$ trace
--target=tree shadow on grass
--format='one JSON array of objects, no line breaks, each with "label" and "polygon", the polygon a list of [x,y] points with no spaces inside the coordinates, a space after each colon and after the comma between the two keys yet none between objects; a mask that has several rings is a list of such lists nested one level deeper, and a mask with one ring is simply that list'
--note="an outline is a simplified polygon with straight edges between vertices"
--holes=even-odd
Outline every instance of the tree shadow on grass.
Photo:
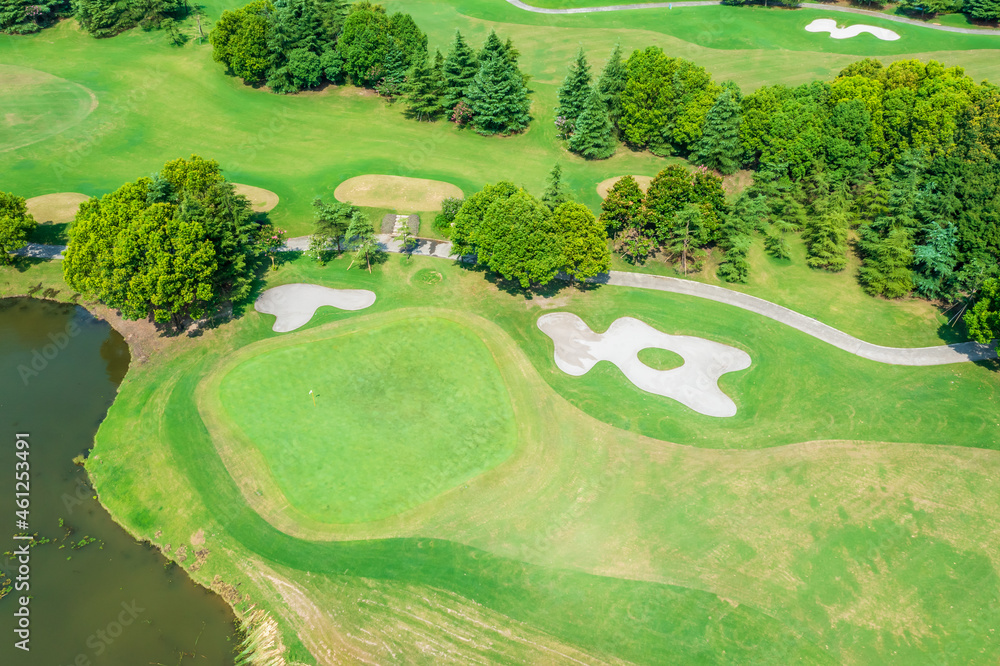
[{"label": "tree shadow on grass", "polygon": [[478,272],[483,274],[484,279],[495,285],[498,290],[513,296],[520,296],[529,301],[537,298],[546,299],[553,298],[560,294],[568,291],[577,292],[588,292],[598,289],[606,283],[609,277],[605,274],[601,275],[589,281],[572,280],[566,275],[561,273],[544,285],[533,285],[525,289],[517,280],[509,280],[487,268],[465,264],[459,264],[468,270]]},{"label": "tree shadow on grass", "polygon": [[50,259],[39,257],[30,257],[18,256],[13,259],[12,265],[18,272],[23,273],[41,264],[51,261]]}]

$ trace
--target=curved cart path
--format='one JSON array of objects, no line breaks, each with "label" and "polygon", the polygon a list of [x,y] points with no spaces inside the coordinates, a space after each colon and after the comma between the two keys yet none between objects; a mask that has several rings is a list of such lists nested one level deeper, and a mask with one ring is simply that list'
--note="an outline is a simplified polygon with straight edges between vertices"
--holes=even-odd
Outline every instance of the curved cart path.
[{"label": "curved cart path", "polygon": [[[684,279],[617,271],[589,280],[595,283],[656,290],[704,298],[747,310],[787,325],[848,352],[869,360],[893,365],[926,366],[995,359],[999,356],[995,341],[991,346],[972,342],[921,348],[901,348],[885,347],[865,342],[817,320],[766,300],[725,288]],[[451,258],[451,243],[419,238],[414,255]],[[308,246],[308,236],[286,240],[286,250],[305,250]],[[400,252],[399,243],[389,235],[380,235],[379,239],[385,249],[391,252]]]},{"label": "curved cart path", "polygon": [[[869,360],[895,365],[928,366],[973,361],[998,359],[997,340],[988,345],[971,342],[920,348],[901,348],[885,347],[865,342],[819,321],[769,301],[725,288],[684,279],[618,271],[611,271],[588,281],[594,283],[656,290],[703,298],[747,310],[787,325],[848,352]],[[411,254],[452,259],[450,242],[418,238],[418,244]],[[35,257],[60,258],[64,247],[33,244],[17,253]],[[308,248],[309,236],[287,239],[284,251],[303,251]],[[389,235],[378,235],[381,244],[389,252],[401,252],[400,244]]]},{"label": "curved cart path", "polygon": [[787,325],[848,352],[870,360],[893,365],[925,366],[994,359],[998,357],[995,340],[992,345],[984,345],[974,342],[919,348],[897,348],[880,346],[865,342],[812,318],[771,302],[733,290],[683,279],[617,271],[612,271],[607,275],[592,279],[595,283],[651,289],[699,297],[744,309]]},{"label": "curved cart path", "polygon": [[[510,4],[525,11],[544,14],[577,14],[628,10],[689,7],[719,5],[724,4],[718,0],[683,0],[679,2],[660,2],[557,9],[535,7],[518,0],[505,0]],[[885,14],[879,12],[840,6],[831,6],[817,3],[801,2],[797,7],[804,8],[857,14],[874,18],[955,33],[979,35],[1000,35],[1000,29],[985,28],[979,29],[944,26],[929,24],[923,21]]]}]

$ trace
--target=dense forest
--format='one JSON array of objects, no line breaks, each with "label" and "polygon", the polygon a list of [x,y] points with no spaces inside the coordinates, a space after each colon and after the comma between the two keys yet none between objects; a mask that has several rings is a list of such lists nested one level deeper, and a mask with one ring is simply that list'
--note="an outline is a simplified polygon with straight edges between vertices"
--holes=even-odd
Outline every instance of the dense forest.
[{"label": "dense forest", "polygon": [[318,87],[325,82],[371,88],[391,101],[404,96],[407,101],[407,115],[422,121],[433,121],[443,116],[460,125],[469,125],[482,134],[508,134],[524,130],[530,121],[527,77],[517,68],[518,53],[509,38],[505,43],[492,31],[479,51],[472,49],[458,32],[446,57],[437,50],[433,58],[429,56],[427,40],[410,15],[401,13],[387,14],[383,7],[364,1],[349,6],[337,0],[256,0],[237,10],[224,12],[210,36],[215,60],[226,65],[230,73],[253,85],[265,85],[275,93],[291,93]]},{"label": "dense forest", "polygon": [[[831,81],[818,81],[794,87],[769,85],[744,96],[734,83],[717,84],[703,68],[652,47],[633,53],[620,67],[617,49],[589,94],[604,97],[603,115],[612,127],[606,131],[632,148],[683,157],[705,170],[692,173],[670,166],[655,178],[645,195],[632,178],[619,180],[604,202],[602,216],[614,236],[616,249],[632,261],[642,261],[658,247],[688,270],[707,247],[724,251],[718,275],[729,282],[747,282],[750,266],[747,257],[754,234],[763,234],[766,250],[774,257],[787,259],[789,234],[801,231],[810,267],[838,272],[846,267],[850,244],[863,260],[857,279],[868,293],[893,299],[911,294],[945,302],[970,301],[1000,270],[1000,88],[987,82],[975,83],[961,68],[904,59],[886,66],[872,58],[853,63]],[[705,193],[713,173],[730,174],[741,168],[753,170],[753,185],[730,204]],[[569,149],[574,149],[572,87],[586,88],[590,81],[580,73],[586,64],[581,53],[572,65],[560,94],[560,115],[556,123],[569,128]],[[609,71],[618,72],[616,84],[608,86]]]},{"label": "dense forest", "polygon": [[84,30],[96,37],[110,37],[135,27],[146,29],[167,28],[170,32],[175,29],[175,21],[191,14],[195,8],[183,0],[72,0],[0,0],[0,32],[15,34],[31,34],[51,25],[61,18],[75,17]]}]

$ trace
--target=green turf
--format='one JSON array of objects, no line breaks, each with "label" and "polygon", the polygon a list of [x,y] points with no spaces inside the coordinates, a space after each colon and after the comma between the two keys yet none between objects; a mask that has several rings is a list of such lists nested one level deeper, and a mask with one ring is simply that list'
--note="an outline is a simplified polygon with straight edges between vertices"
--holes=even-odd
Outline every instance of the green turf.
[{"label": "green turf", "polygon": [[[900,368],[868,362],[746,311],[688,297],[624,288],[556,288],[528,297],[449,261],[395,256],[372,272],[290,258],[269,274],[270,284],[305,282],[376,291],[376,305],[360,313],[321,308],[301,333],[275,335],[272,317],[250,313],[193,337],[182,336],[130,370],[87,463],[103,502],[132,534],[175,552],[202,528],[210,554],[193,576],[207,585],[234,584],[239,609],[258,604],[275,615],[292,659],[317,664],[311,653],[379,663],[581,661],[622,659],[640,663],[996,664],[999,586],[992,535],[1000,532],[998,382],[995,364]],[[93,91],[101,103],[90,115],[57,135],[0,155],[1,189],[28,196],[65,190],[98,195],[191,151],[220,160],[232,180],[271,189],[282,199],[270,218],[296,236],[309,230],[314,196],[330,197],[344,179],[371,172],[451,181],[467,192],[504,177],[540,193],[553,163],[560,161],[573,194],[596,209],[596,183],[623,173],[656,173],[668,160],[623,150],[611,160],[591,163],[567,154],[556,141],[552,108],[567,64],[581,43],[596,67],[619,39],[627,51],[654,43],[744,87],[828,77],[859,56],[932,58],[963,66],[976,78],[1000,79],[997,38],[955,35],[875,20],[903,36],[898,42],[831,39],[802,30],[823,12],[716,7],[557,17],[526,13],[498,0],[387,4],[413,13],[433,47],[445,48],[457,26],[476,44],[493,28],[514,39],[532,81],[535,120],[527,134],[502,140],[402,118],[401,109],[349,88],[286,97],[248,88],[226,76],[204,45],[170,47],[163,33],[134,31],[109,40],[92,40],[67,21],[34,37],[0,39],[0,63],[45,72]],[[573,311],[597,331],[621,316],[635,316],[666,332],[701,336],[746,349],[754,365],[721,381],[741,410],[733,419],[713,419],[637,389],[606,362],[579,378],[556,369],[550,340],[534,326],[540,313]],[[796,242],[791,262],[776,262],[755,247],[750,292],[790,306],[873,343],[904,346],[937,344],[961,337],[925,302],[884,302],[863,296],[851,275],[809,271]],[[233,417],[250,429],[251,448],[213,422],[211,373],[251,349],[270,347],[253,382],[232,383]],[[518,428],[512,452],[501,436],[472,456],[405,416],[414,403],[432,412],[441,429],[463,426],[453,410],[475,408],[480,419],[465,432],[493,422]],[[58,263],[22,260],[0,271],[2,295],[49,288],[68,298]],[[331,417],[298,441],[281,441],[274,415],[308,412],[306,380],[324,387],[311,414]],[[329,442],[353,448],[349,459],[327,457]],[[285,340],[307,355],[304,361],[279,356]],[[379,374],[357,372],[340,358],[371,364]],[[209,18],[241,0],[211,1]],[[369,456],[374,433],[391,455]],[[399,342],[402,361],[391,363],[388,337]],[[29,94],[15,103],[42,109],[42,97]],[[343,346],[325,348],[317,340],[342,334]],[[354,427],[361,412],[372,419],[368,431]],[[482,373],[461,374],[470,356]],[[711,258],[699,280],[715,281]]]},{"label": "green turf", "polygon": [[0,154],[31,145],[57,135],[81,123],[90,113],[96,104],[96,100],[88,89],[78,84],[32,68],[0,64]]},{"label": "green turf", "polygon": [[[172,47],[161,32],[130,31],[113,39],[92,40],[68,20],[35,36],[0,39],[0,63],[48,73],[94,93],[100,105],[79,123],[71,113],[64,114],[71,126],[46,140],[0,154],[3,187],[25,197],[71,190],[95,196],[159,168],[165,161],[193,152],[219,160],[232,180],[273,190],[282,200],[269,217],[293,235],[308,233],[312,218],[311,202],[316,196],[330,197],[339,182],[359,174],[380,173],[444,180],[472,193],[485,183],[508,178],[539,194],[554,163],[561,162],[569,186],[578,198],[594,208],[600,203],[593,186],[606,178],[627,173],[657,173],[669,160],[621,149],[613,159],[590,163],[567,152],[559,143],[553,123],[557,89],[577,48],[583,44],[595,68],[600,66],[617,41],[628,51],[652,44],[705,66],[720,80],[733,79],[748,90],[765,83],[797,83],[832,75],[855,58],[870,55],[888,59],[914,54],[964,66],[974,78],[1000,80],[997,40],[986,37],[944,34],[904,25],[892,25],[904,38],[896,42],[833,40],[801,30],[820,11],[772,12],[763,9],[719,7],[555,17],[528,13],[496,0],[464,0],[413,5],[388,2],[387,8],[409,10],[428,35],[431,48],[446,49],[457,26],[476,44],[493,28],[516,42],[524,71],[532,76],[534,122],[526,134],[506,139],[481,137],[447,123],[419,123],[403,118],[403,104],[393,105],[349,87],[284,97],[244,86],[210,58],[210,46],[191,42],[182,47]],[[15,104],[44,105],[45,98],[21,94]],[[210,17],[237,2],[208,4]]]},{"label": "green turf", "polygon": [[[462,326],[442,319],[421,317],[379,326],[344,337],[332,337],[295,344],[293,339],[279,339],[246,349],[221,381],[221,402],[229,418],[263,454],[270,471],[289,500],[304,513],[322,521],[342,523],[359,522],[395,515],[497,465],[511,453],[514,438],[513,415],[496,366],[482,342]],[[438,461],[453,461],[440,467]]]},{"label": "green turf", "polygon": [[647,348],[639,351],[638,358],[641,362],[652,368],[659,370],[669,370],[680,366],[684,363],[683,359],[680,355],[665,349],[653,348]]},{"label": "green turf", "polygon": [[[989,602],[1000,590],[987,547],[977,535],[996,528],[997,494],[990,489],[1000,468],[995,448],[998,380],[995,370],[971,364],[938,368],[892,368],[856,359],[792,330],[726,306],[683,297],[623,288],[571,289],[529,300],[497,289],[480,275],[440,260],[394,257],[373,272],[345,270],[346,258],[322,268],[300,258],[272,274],[273,283],[305,281],[377,291],[379,298],[369,311],[351,313],[323,307],[302,333],[277,335],[269,330],[273,317],[254,314],[188,341],[130,374],[100,433],[91,468],[105,504],[139,536],[169,543],[207,525],[214,534],[212,566],[198,576],[244,580],[248,559],[276,568],[336,620],[320,632],[375,633],[393,653],[419,658],[408,635],[381,628],[413,624],[441,627],[440,640],[452,640],[451,629],[493,649],[515,649],[522,631],[540,631],[547,648],[644,663],[924,663],[951,649],[961,663],[991,663],[999,654],[987,630],[1000,618]],[[201,418],[196,397],[217,364],[257,344],[295,344],[295,336],[327,336],[342,330],[371,330],[369,322],[443,304],[442,315],[474,333],[495,360],[518,421],[517,450],[501,465],[388,521],[342,525],[287,522],[294,511],[247,488],[247,468],[225,467]],[[669,332],[699,335],[748,349],[755,366],[725,386],[746,413],[735,420],[701,417],[655,396],[641,395],[613,368],[596,368],[580,379],[556,371],[547,338],[533,326],[537,316],[556,307],[580,314],[596,331],[627,313]],[[289,621],[289,643],[309,633],[274,592],[252,586],[252,597]],[[586,416],[614,410],[611,427]],[[441,624],[414,619],[441,608]],[[173,511],[175,494],[187,498],[184,513]],[[367,403],[377,410],[381,393],[373,386]],[[468,618],[468,602],[490,617]],[[638,435],[671,436],[680,446]],[[317,507],[328,489],[312,488]],[[487,626],[514,632],[500,637]]]}]

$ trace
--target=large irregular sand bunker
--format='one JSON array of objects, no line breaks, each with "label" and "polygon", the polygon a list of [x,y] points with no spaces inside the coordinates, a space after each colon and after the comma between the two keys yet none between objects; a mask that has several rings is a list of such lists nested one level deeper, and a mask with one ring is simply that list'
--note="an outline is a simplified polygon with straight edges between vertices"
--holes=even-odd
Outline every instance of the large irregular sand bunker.
[{"label": "large irregular sand bunker", "polygon": [[832,19],[816,19],[806,26],[805,30],[811,32],[829,32],[832,39],[845,39],[854,37],[862,33],[869,33],[881,40],[888,41],[894,41],[900,39],[899,35],[893,31],[886,29],[862,24],[854,25],[843,28],[838,27],[836,21]]},{"label": "large irregular sand bunker", "polygon": [[352,289],[335,289],[313,284],[296,283],[271,288],[262,293],[253,306],[260,313],[276,315],[276,320],[271,330],[278,332],[287,332],[292,331],[308,323],[319,307],[326,305],[345,310],[360,310],[371,306],[376,301],[376,294],[368,290]]},{"label": "large irregular sand bunker", "polygon": [[[737,413],[737,406],[718,386],[718,380],[723,374],[748,368],[751,364],[751,357],[741,350],[727,345],[696,337],[664,334],[639,320],[629,317],[618,318],[603,334],[594,333],[581,318],[571,313],[549,313],[537,319],[537,326],[555,342],[555,363],[562,371],[574,376],[583,376],[599,361],[608,361],[616,365],[634,385],[645,391],[671,398],[702,414],[718,417],[730,417]],[[685,360],[683,366],[670,370],[656,370],[638,360],[639,351],[646,348],[659,348],[675,352]]]},{"label": "large irregular sand bunker", "polygon": [[460,198],[464,196],[462,190],[453,184],[440,181],[398,176],[370,174],[351,178],[341,183],[335,190],[334,195],[337,200],[359,206],[383,208],[410,211],[434,211],[441,209],[441,201],[446,198]]}]

